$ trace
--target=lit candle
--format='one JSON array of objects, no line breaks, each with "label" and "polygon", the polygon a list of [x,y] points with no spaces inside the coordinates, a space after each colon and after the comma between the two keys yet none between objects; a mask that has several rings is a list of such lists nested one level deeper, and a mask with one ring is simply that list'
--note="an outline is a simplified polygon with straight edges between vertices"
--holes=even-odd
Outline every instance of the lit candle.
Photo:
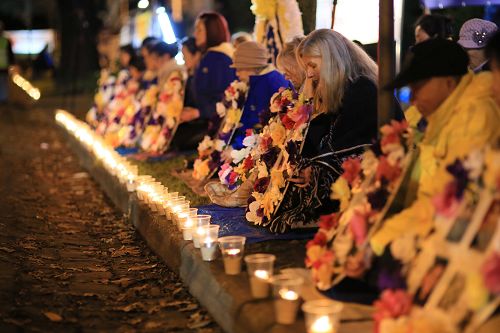
[{"label": "lit candle", "polygon": [[195,234],[193,237],[193,244],[195,248],[200,248],[200,240],[205,234],[205,230],[201,227],[197,227],[199,228],[196,228]]},{"label": "lit candle", "polygon": [[268,296],[269,292],[269,287],[268,282],[269,278],[269,274],[267,271],[263,270],[255,270],[254,275],[250,277],[250,281],[251,289],[252,293],[255,298],[265,298]]},{"label": "lit candle", "polygon": [[215,240],[210,238],[205,238],[202,242],[201,247],[202,259],[205,261],[211,261],[215,259],[217,246]]},{"label": "lit candle", "polygon": [[308,333],[334,333],[333,326],[328,316],[322,316],[314,321],[309,330]]},{"label": "lit candle", "polygon": [[183,239],[186,240],[192,240],[193,238],[192,233],[193,221],[189,218],[187,218],[183,225],[182,229],[183,233]]},{"label": "lit candle", "polygon": [[225,252],[226,254],[223,259],[225,271],[226,274],[231,275],[236,275],[240,273],[241,271],[241,250],[239,249],[230,249]]}]

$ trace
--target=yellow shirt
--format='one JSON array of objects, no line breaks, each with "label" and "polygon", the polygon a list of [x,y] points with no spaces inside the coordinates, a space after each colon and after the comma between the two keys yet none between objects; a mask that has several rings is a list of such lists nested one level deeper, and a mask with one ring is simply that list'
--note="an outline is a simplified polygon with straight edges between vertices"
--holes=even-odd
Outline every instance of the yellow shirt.
[{"label": "yellow shirt", "polygon": [[380,255],[389,243],[403,234],[408,232],[425,235],[431,230],[434,213],[434,208],[431,202],[432,197],[444,189],[445,184],[451,180],[451,175],[447,173],[446,166],[451,163],[457,158],[463,157],[473,149],[482,147],[486,144],[495,142],[500,135],[500,109],[492,98],[492,75],[488,71],[476,75],[469,73],[464,76],[454,91],[433,114],[428,117],[428,125],[422,141],[419,146],[419,154],[415,169],[409,171],[418,177],[418,188],[416,200],[408,207],[398,214],[391,217],[386,220],[379,231],[371,238],[370,244],[375,253]]}]

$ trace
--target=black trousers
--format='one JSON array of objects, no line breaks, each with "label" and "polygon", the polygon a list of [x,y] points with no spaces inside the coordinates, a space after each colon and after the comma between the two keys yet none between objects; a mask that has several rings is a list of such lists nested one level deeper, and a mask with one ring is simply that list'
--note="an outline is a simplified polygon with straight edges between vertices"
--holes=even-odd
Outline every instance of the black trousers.
[{"label": "black trousers", "polygon": [[195,120],[188,122],[183,123],[179,125],[171,144],[171,148],[179,151],[196,150],[198,146],[198,143],[202,141],[205,135],[207,135],[209,122],[205,119],[195,119]]}]

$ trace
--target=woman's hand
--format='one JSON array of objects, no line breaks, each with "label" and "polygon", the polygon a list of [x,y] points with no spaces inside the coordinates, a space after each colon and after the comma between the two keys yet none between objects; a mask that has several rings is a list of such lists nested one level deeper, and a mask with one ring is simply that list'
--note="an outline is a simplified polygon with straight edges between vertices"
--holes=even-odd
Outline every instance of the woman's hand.
[{"label": "woman's hand", "polygon": [[303,188],[309,185],[311,178],[312,170],[311,166],[307,167],[307,168],[300,170],[299,175],[295,177],[290,178],[289,180],[294,183],[298,187]]},{"label": "woman's hand", "polygon": [[200,113],[198,109],[196,108],[189,107],[185,107],[182,112],[180,118],[181,123],[186,122],[188,122],[196,119],[200,117]]}]

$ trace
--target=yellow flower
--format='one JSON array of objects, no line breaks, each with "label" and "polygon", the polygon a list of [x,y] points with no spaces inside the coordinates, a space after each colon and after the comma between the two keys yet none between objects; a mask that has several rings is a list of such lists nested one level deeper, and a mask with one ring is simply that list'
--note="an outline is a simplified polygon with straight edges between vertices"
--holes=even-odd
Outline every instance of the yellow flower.
[{"label": "yellow flower", "polygon": [[282,146],[286,137],[286,130],[284,126],[279,122],[273,122],[270,126],[270,134],[273,141],[273,145],[278,146]]},{"label": "yellow flower", "polygon": [[280,188],[284,187],[285,183],[285,180],[283,176],[283,172],[282,171],[277,169],[273,169],[271,172],[271,186],[278,187],[276,188]]},{"label": "yellow flower", "polygon": [[234,125],[238,123],[239,123],[241,116],[242,113],[240,109],[232,108],[231,108],[227,111],[226,122],[227,123],[231,125]]},{"label": "yellow flower", "polygon": [[205,178],[210,172],[209,164],[209,160],[207,159],[203,160],[197,159],[194,164],[193,171],[193,178],[200,180]]},{"label": "yellow flower", "polygon": [[485,165],[486,167],[483,176],[483,181],[487,188],[491,189],[495,189],[499,186],[500,182],[500,151],[498,150],[487,149],[485,153]]},{"label": "yellow flower", "polygon": [[489,296],[488,291],[485,286],[482,277],[478,272],[474,272],[467,275],[466,288],[467,301],[469,308],[475,311],[478,310],[487,303]]},{"label": "yellow flower", "polygon": [[332,191],[330,197],[333,200],[339,200],[340,202],[340,210],[341,212],[346,210],[349,204],[350,199],[351,197],[351,193],[347,182],[344,177],[339,177],[336,182],[332,184],[331,191]]},{"label": "yellow flower", "polygon": [[250,8],[253,13],[256,17],[263,18],[269,20],[274,19],[275,15],[276,7],[276,0],[252,0],[252,5]]},{"label": "yellow flower", "polygon": [[319,260],[324,253],[326,249],[324,247],[317,245],[313,245],[309,247],[306,252],[306,256],[309,260],[311,263],[316,261]]}]

